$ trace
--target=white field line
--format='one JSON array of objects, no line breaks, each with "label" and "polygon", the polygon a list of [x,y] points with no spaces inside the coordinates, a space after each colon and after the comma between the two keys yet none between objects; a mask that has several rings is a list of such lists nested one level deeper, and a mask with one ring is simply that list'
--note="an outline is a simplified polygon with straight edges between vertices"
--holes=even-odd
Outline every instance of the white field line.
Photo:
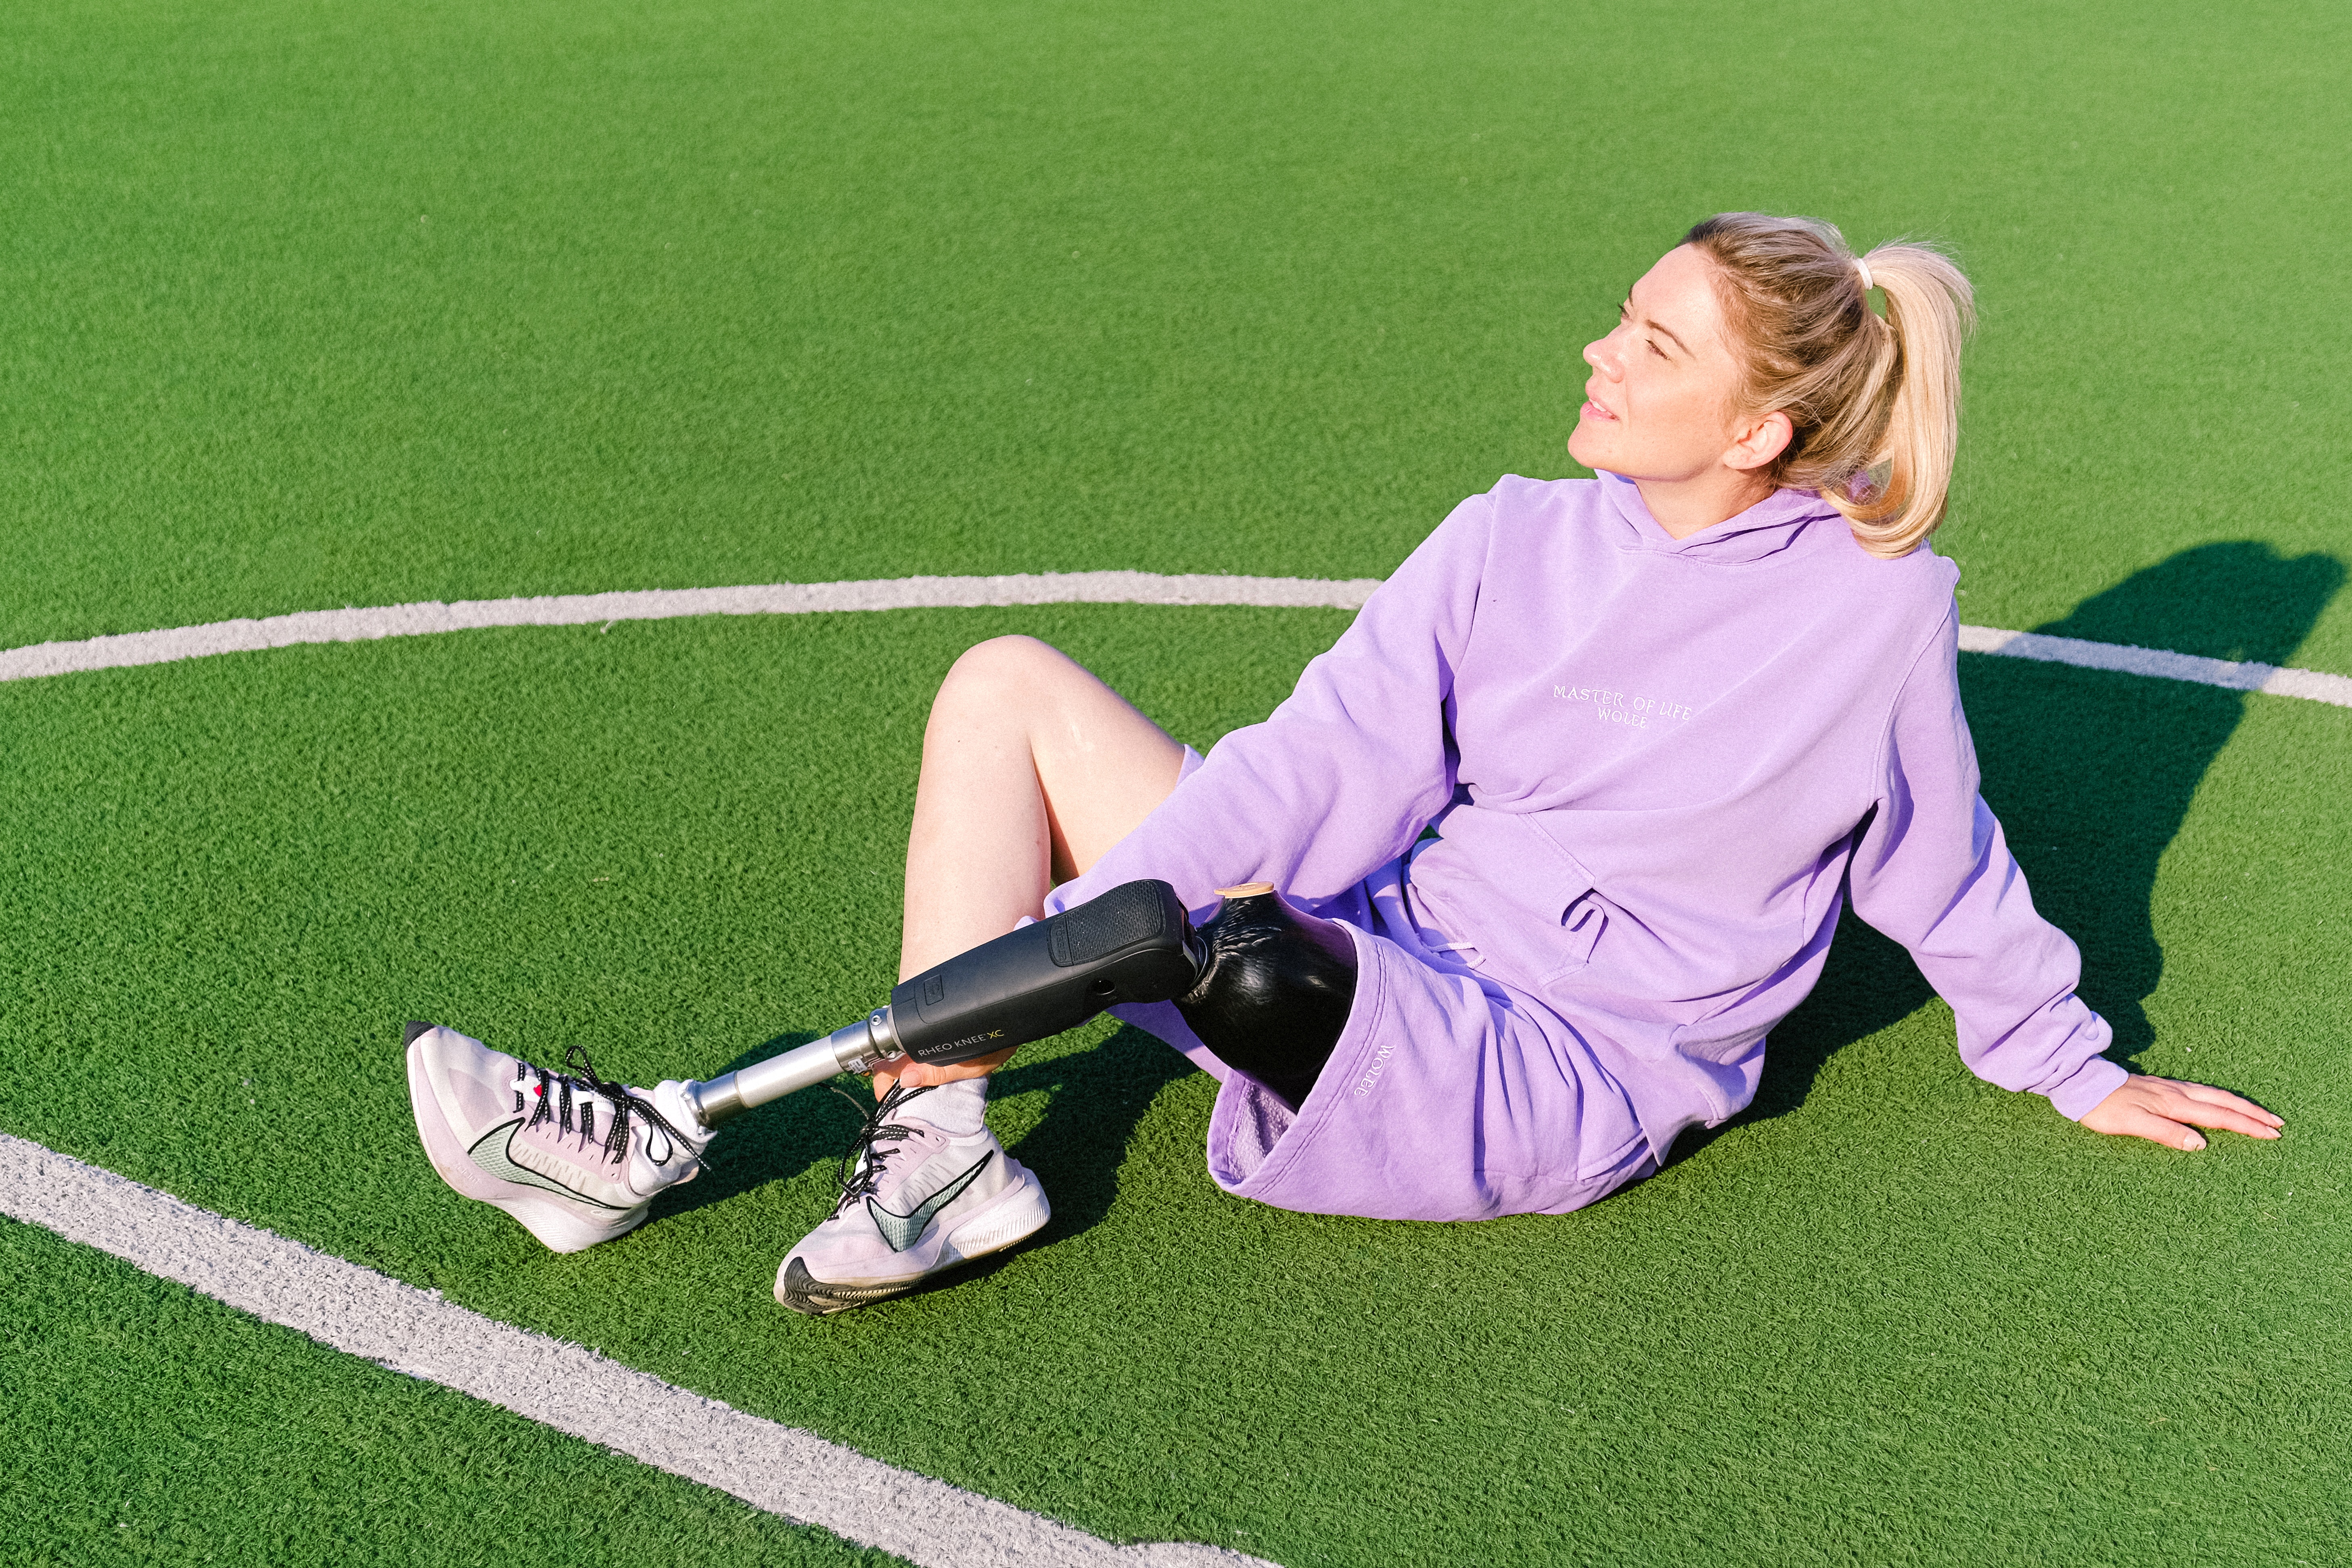
[{"label": "white field line", "polygon": [[1340,581],[1106,571],[968,577],[923,576],[874,581],[638,591],[316,611],[30,646],[0,652],[0,680],[163,662],[227,652],[505,626],[564,626],[719,615],[761,615],[1089,603],[1357,608],[1379,584],[1379,579]]},{"label": "white field line", "polygon": [[2352,678],[2330,673],[2283,668],[2252,661],[2231,661],[2155,649],[1963,625],[1958,644],[1966,651],[2075,666],[2309,700],[2352,708]]},{"label": "white field line", "polygon": [[[1379,583],[1377,579],[1328,580],[1106,571],[968,577],[929,576],[821,584],[656,590],[325,610],[35,645],[0,651],[0,681],[160,663],[224,653],[504,626],[579,625],[715,615],[760,615],[1079,603],[1359,608]],[[1959,645],[1969,652],[2066,664],[2303,699],[2352,708],[2352,677],[1965,625]]]},{"label": "white field line", "polygon": [[1203,1544],[1116,1545],[1046,1518],[865,1457],[849,1448],[728,1406],[572,1344],[493,1320],[372,1270],[205,1210],[27,1141],[0,1132],[0,1210],[327,1345],[507,1408],[527,1418],[730,1494],[755,1507],[932,1568],[1266,1568],[1262,1560]]}]

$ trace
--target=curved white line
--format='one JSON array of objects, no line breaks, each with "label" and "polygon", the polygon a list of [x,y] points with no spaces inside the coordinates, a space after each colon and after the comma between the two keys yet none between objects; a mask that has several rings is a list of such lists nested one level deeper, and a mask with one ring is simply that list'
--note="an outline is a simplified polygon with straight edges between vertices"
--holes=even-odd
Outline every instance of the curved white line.
[{"label": "curved white line", "polygon": [[[0,652],[0,680],[20,679],[307,644],[356,641],[504,626],[577,625],[716,615],[760,615],[929,608],[995,607],[1067,603],[1359,608],[1381,582],[1108,571],[962,577],[922,576],[882,580],[635,591],[315,611],[28,646]],[[1980,626],[1963,626],[1959,644],[1965,651],[2071,665],[2295,698],[2352,709],[2352,677]]]},{"label": "curved white line", "polygon": [[2352,678],[2325,672],[2283,668],[2253,661],[2230,661],[2161,650],[2031,633],[1964,626],[1960,629],[1960,647],[1967,651],[2076,666],[2308,700],[2342,707],[2352,707]]},{"label": "curved white line", "polygon": [[637,591],[315,611],[28,646],[0,652],[0,680],[173,661],[221,653],[506,626],[576,625],[719,615],[763,615],[925,608],[961,608],[1081,603],[1358,608],[1380,580],[1323,580],[1106,571],[966,577],[921,576],[885,580]]},{"label": "curved white line", "polygon": [[811,1434],[751,1415],[572,1344],[499,1321],[361,1266],[211,1212],[28,1141],[0,1132],[0,1210],[324,1344],[507,1408],[525,1417],[734,1496],[752,1506],[932,1568],[1272,1568],[1265,1561],[1202,1543],[1118,1545],[1045,1517],[866,1457]]}]

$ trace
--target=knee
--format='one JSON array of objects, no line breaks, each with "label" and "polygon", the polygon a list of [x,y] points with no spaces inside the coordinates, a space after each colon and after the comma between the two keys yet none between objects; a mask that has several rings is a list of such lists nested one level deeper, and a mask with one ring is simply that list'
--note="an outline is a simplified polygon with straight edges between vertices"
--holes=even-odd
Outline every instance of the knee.
[{"label": "knee", "polygon": [[934,716],[999,715],[1024,711],[1030,704],[1050,694],[1080,667],[1053,647],[1031,636],[1013,635],[985,640],[967,649],[956,661],[942,682],[933,707]]}]

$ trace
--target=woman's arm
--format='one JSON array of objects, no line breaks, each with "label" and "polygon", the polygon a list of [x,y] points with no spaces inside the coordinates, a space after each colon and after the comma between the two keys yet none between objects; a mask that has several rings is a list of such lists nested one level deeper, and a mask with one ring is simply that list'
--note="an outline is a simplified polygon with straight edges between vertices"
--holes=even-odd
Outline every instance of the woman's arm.
[{"label": "woman's arm", "polygon": [[1150,876],[1169,881],[1196,911],[1213,906],[1214,888],[1269,880],[1297,899],[1339,894],[1405,848],[1452,798],[1455,782],[1447,712],[1455,667],[1469,638],[1491,534],[1492,498],[1483,495],[1464,501],[1372,596],[1335,646],[1308,664],[1295,690],[1265,722],[1228,733],[1199,768],[1139,828],[1046,901],[1051,913],[1128,879]]},{"label": "woman's arm", "polygon": [[1898,697],[1883,752],[1881,791],[1874,817],[1853,858],[1850,888],[1857,914],[1909,950],[1924,974],[1955,1011],[1960,1055],[1972,1072],[2003,1088],[2044,1094],[2060,1112],[2097,1131],[2139,1136],[2179,1149],[2203,1147],[2196,1125],[2275,1138],[2281,1120],[2236,1095],[2212,1088],[2131,1074],[2102,1055],[2111,1040],[2109,1027],[2076,994],[2081,962],[2075,944],[2035,911],[2024,877],[1979,792],[1979,775],[1957,682],[1957,616],[1950,616],[1917,660]]}]

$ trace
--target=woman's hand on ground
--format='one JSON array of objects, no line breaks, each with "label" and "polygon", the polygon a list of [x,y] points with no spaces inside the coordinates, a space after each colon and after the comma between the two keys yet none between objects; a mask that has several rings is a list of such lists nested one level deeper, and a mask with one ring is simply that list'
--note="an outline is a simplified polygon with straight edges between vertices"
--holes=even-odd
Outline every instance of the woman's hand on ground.
[{"label": "woman's hand on ground", "polygon": [[897,1084],[903,1083],[910,1087],[935,1086],[960,1079],[985,1077],[1008,1061],[1018,1047],[946,1066],[915,1062],[903,1056],[892,1058],[873,1070],[872,1078],[877,1100]]},{"label": "woman's hand on ground", "polygon": [[2191,1151],[2204,1148],[2206,1142],[2196,1127],[2230,1131],[2263,1139],[2278,1139],[2284,1119],[2237,1095],[2205,1085],[2136,1074],[2079,1119],[2081,1126],[2106,1134],[2140,1137],[2168,1147]]}]

